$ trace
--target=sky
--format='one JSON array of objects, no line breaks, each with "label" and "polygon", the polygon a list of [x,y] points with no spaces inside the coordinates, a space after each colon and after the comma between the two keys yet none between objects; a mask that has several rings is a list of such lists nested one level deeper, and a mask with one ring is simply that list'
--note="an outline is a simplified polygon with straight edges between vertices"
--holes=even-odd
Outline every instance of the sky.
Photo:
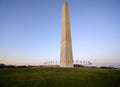
[{"label": "sky", "polygon": [[[49,61],[57,60],[58,62],[60,59],[60,49],[61,29],[62,9],[62,5],[64,2],[64,0],[0,0],[0,63],[10,64],[21,65],[37,65],[44,64],[44,62]],[[88,61],[92,62],[93,65],[98,66],[109,66],[120,67],[120,0],[65,0],[68,2],[69,6],[70,23],[72,40],[73,58],[75,60]]]}]

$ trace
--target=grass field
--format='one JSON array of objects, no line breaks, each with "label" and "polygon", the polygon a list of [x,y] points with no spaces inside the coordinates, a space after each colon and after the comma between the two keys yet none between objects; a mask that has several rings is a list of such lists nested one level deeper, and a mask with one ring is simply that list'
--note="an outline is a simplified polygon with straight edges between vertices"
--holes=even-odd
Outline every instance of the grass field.
[{"label": "grass field", "polygon": [[5,69],[0,69],[0,87],[120,87],[120,70],[109,69],[105,69],[89,68],[3,68]]}]

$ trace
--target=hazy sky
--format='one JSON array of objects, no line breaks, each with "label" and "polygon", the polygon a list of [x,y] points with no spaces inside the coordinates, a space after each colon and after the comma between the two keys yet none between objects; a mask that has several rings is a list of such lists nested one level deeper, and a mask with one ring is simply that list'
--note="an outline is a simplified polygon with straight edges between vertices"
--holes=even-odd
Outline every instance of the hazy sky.
[{"label": "hazy sky", "polygon": [[[59,62],[60,56],[60,47],[61,29],[61,25],[62,5],[64,1],[65,0],[0,0],[0,62],[2,63],[13,64],[34,64],[34,65],[38,64],[42,64],[46,61],[54,60],[58,60]],[[120,67],[120,0],[67,0],[69,7],[70,19],[71,27],[72,43],[74,60],[78,59],[79,60],[83,60],[92,62],[94,66],[95,65],[103,66],[103,65]]]}]

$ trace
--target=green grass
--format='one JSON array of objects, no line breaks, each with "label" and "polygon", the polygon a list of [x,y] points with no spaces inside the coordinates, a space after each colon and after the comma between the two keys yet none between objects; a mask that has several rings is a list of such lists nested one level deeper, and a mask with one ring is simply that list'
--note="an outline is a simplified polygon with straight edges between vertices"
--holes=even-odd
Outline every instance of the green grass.
[{"label": "green grass", "polygon": [[89,68],[3,68],[5,69],[0,69],[0,87],[120,87],[120,70],[109,69],[105,69]]}]

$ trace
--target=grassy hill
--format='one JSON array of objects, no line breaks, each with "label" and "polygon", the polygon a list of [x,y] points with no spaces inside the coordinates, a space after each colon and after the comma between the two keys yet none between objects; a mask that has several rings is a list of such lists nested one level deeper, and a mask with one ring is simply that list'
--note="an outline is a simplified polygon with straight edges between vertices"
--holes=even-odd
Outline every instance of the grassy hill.
[{"label": "grassy hill", "polygon": [[0,69],[0,87],[120,87],[120,70],[108,69],[89,68],[3,68],[5,69]]}]

